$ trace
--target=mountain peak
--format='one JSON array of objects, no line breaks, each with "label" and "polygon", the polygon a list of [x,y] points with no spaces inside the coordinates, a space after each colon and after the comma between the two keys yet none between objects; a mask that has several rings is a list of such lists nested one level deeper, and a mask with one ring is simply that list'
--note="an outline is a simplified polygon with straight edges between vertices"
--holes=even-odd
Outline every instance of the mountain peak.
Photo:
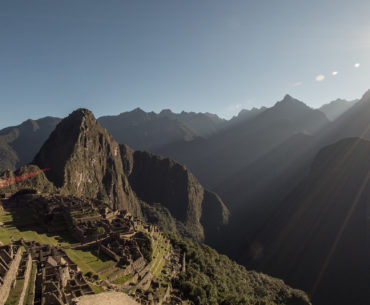
[{"label": "mountain peak", "polygon": [[296,99],[288,94],[286,94],[283,99],[279,102],[277,103],[288,104],[302,104],[306,105],[305,104],[297,99]]},{"label": "mountain peak", "polygon": [[367,91],[366,91],[362,97],[362,100],[370,100],[370,89]]},{"label": "mountain peak", "polygon": [[78,109],[62,120],[51,134],[36,156],[33,162],[41,168],[52,168],[47,174],[48,179],[64,193],[91,198],[96,198],[111,203],[113,208],[123,208],[135,211],[136,207],[135,197],[130,191],[127,180],[124,173],[118,144],[108,132],[99,124],[90,110],[84,109]]},{"label": "mountain peak", "polygon": [[285,109],[291,111],[294,109],[312,109],[303,102],[299,100],[294,98],[288,94],[284,96],[284,98],[280,101],[279,101],[271,108],[269,109]]},{"label": "mountain peak", "polygon": [[160,115],[170,115],[174,113],[169,109],[163,109],[160,113]]},{"label": "mountain peak", "polygon": [[74,116],[78,115],[83,116],[94,116],[92,112],[88,109],[84,108],[80,108],[78,109],[77,109],[70,114],[70,116]]}]

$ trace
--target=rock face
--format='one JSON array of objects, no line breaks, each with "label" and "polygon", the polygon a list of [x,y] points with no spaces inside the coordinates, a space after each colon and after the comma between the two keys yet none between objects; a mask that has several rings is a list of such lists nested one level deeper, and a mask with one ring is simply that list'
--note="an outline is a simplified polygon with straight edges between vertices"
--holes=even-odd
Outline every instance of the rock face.
[{"label": "rock face", "polygon": [[[161,157],[153,154],[141,151],[134,151],[125,145],[121,145],[121,152],[123,161],[131,186],[140,199],[149,203],[160,203],[169,210],[173,217],[184,225],[187,233],[194,239],[201,241],[205,238],[205,231],[207,231],[206,238],[211,240],[216,231],[219,227],[227,224],[229,215],[228,210],[220,198],[216,195],[204,189],[200,184],[192,173],[183,166],[170,159]],[[204,224],[207,229],[202,229]]]},{"label": "rock face", "polygon": [[133,192],[123,171],[123,167],[118,144],[106,130],[100,126],[91,112],[85,109],[78,109],[65,119],[57,126],[34,159],[33,163],[37,165],[41,168],[52,168],[47,174],[47,177],[60,189],[62,193],[80,196],[93,197],[113,203],[112,208],[127,209],[136,214],[139,210],[137,199]]}]

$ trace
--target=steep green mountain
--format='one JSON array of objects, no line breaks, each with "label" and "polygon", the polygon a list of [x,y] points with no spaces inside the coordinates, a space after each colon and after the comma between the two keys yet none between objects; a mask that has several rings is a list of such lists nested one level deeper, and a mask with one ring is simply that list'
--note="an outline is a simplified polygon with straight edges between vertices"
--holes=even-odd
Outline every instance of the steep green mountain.
[{"label": "steep green mountain", "polygon": [[17,168],[30,162],[38,151],[43,143],[48,137],[57,124],[60,122],[60,118],[48,117],[36,120],[28,120],[17,126],[8,127],[4,129],[0,130],[0,172],[1,172],[7,169],[14,170]]},{"label": "steep green mountain", "polygon": [[[217,231],[228,223],[229,211],[218,196],[203,188],[191,172],[181,165],[172,160],[160,157],[147,152],[135,151],[126,145],[119,145],[108,132],[97,121],[91,112],[85,109],[78,109],[61,121],[35,157],[32,163],[38,167],[28,169],[51,168],[45,174],[48,188],[50,183],[60,193],[66,195],[73,195],[78,197],[97,198],[110,204],[113,209],[126,209],[135,215],[142,215],[140,201],[144,201],[152,205],[159,203],[161,207],[167,208],[174,219],[182,234],[200,241],[205,239],[211,243],[217,236]],[[33,188],[43,192],[45,190],[37,184]],[[7,176],[12,177],[13,172],[6,172]]]},{"label": "steep green mountain", "polygon": [[37,165],[41,168],[52,168],[46,174],[49,180],[53,182],[60,189],[62,193],[106,200],[112,202],[114,208],[121,208],[128,209],[137,215],[139,209],[138,203],[135,195],[131,189],[127,178],[124,173],[120,153],[119,145],[107,131],[100,126],[91,112],[85,109],[79,109],[71,114],[61,122],[51,134],[38,153],[35,157],[33,163]]},{"label": "steep green mountain", "polygon": [[312,296],[314,304],[366,304],[368,299],[367,288],[370,278],[368,271],[370,261],[369,254],[369,234],[370,158],[370,142],[359,138],[346,138],[322,149],[317,155],[308,176],[279,204],[274,213],[261,227],[259,233],[252,238],[240,261],[263,271],[282,278],[292,285],[308,291]]},{"label": "steep green mountain", "polygon": [[321,111],[311,109],[303,103],[287,95],[283,100],[277,103],[272,107],[264,111],[252,119],[240,123],[230,127],[205,140],[198,140],[180,145],[178,143],[165,147],[158,152],[161,154],[170,157],[189,167],[195,174],[203,185],[213,188],[224,180],[232,176],[262,156],[275,147],[288,139],[296,133],[305,132],[311,134],[317,132],[330,122]]},{"label": "steep green mountain", "polygon": [[244,267],[237,264],[224,255],[221,255],[211,248],[205,245],[201,245],[187,240],[181,240],[173,236],[171,238],[174,248],[185,255],[186,263],[184,272],[174,281],[174,286],[179,288],[184,299],[188,299],[199,305],[217,304],[221,305],[234,305],[238,304],[242,305],[257,305],[261,304],[272,305],[278,304],[297,305],[309,305],[310,301],[306,294],[301,291],[292,288],[288,286],[282,281],[263,274],[252,271],[247,271]]},{"label": "steep green mountain", "polygon": [[198,137],[198,134],[192,129],[180,121],[166,116],[161,116],[153,112],[145,112],[139,108],[138,108],[130,112],[124,112],[117,116],[105,116],[98,119],[99,123],[111,133],[115,139],[117,141],[121,144],[125,144],[129,145],[135,149],[153,151],[169,143],[180,141],[186,142]]},{"label": "steep green mountain", "polygon": [[326,114],[329,120],[333,121],[335,120],[344,113],[348,110],[355,104],[359,101],[357,100],[349,101],[342,99],[338,99],[326,104],[322,105],[319,109],[321,111]]}]

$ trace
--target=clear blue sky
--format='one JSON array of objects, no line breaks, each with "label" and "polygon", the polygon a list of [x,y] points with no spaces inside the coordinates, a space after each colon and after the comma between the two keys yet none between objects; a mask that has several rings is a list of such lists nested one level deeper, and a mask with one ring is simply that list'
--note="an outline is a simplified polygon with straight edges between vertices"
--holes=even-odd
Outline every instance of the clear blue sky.
[{"label": "clear blue sky", "polygon": [[[117,114],[137,107],[157,111],[167,107],[175,111],[209,111],[228,118],[241,109],[271,105],[288,93],[315,107],[339,97],[350,99],[360,97],[370,86],[370,1],[346,0],[268,0],[222,0],[105,0],[2,0],[0,6],[0,127],[17,124],[28,118],[38,118],[48,115],[63,117],[79,106],[89,108],[97,115]],[[326,77],[321,83],[314,79],[321,74]],[[336,77],[330,74],[338,70]],[[361,63],[356,69],[354,63]]]}]

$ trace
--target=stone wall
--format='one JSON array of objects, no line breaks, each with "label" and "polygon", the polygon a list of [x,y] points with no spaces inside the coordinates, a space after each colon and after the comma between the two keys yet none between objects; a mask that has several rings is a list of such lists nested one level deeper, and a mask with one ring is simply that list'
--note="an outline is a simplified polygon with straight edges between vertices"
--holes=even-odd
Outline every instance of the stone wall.
[{"label": "stone wall", "polygon": [[28,286],[30,283],[30,278],[32,267],[32,258],[30,254],[29,254],[27,259],[26,270],[24,276],[24,282],[21,294],[19,300],[18,305],[23,305],[24,300],[25,296]]},{"label": "stone wall", "polygon": [[16,277],[21,259],[22,256],[20,247],[18,248],[13,260],[10,265],[9,269],[4,278],[4,282],[2,286],[0,288],[0,305],[3,305],[6,301],[7,299],[13,283],[16,278]]}]

